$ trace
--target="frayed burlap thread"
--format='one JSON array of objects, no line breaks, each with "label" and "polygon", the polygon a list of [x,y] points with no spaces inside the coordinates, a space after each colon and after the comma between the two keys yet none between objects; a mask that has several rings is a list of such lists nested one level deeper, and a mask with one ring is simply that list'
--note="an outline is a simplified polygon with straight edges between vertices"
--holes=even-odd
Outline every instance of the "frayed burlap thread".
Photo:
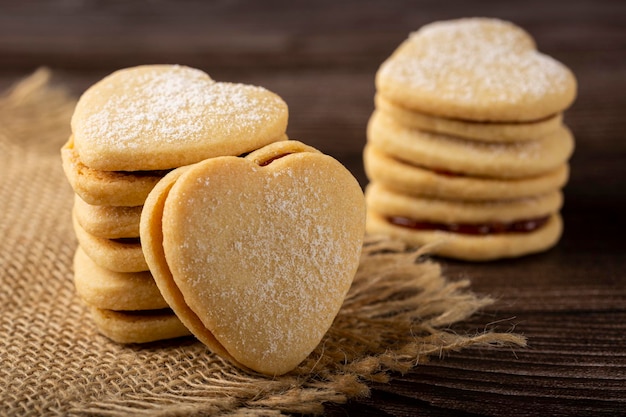
[{"label": "frayed burlap thread", "polygon": [[485,332],[468,335],[451,332],[450,326],[466,319],[493,301],[470,292],[468,281],[449,281],[442,276],[440,265],[424,256],[429,248],[410,252],[401,242],[369,236],[364,245],[360,266],[351,289],[336,320],[316,350],[298,368],[283,377],[271,378],[239,370],[211,353],[192,337],[140,346],[115,344],[99,334],[74,292],[71,265],[76,243],[71,225],[72,192],[62,173],[59,150],[69,135],[69,120],[76,100],[50,81],[50,71],[39,70],[0,97],[0,211],[3,217],[0,226],[0,360],[0,414],[11,416],[84,415],[115,416],[278,416],[293,413],[322,414],[324,402],[340,403],[369,393],[371,382],[385,383],[393,372],[407,372],[433,355],[470,346],[524,346],[524,337],[510,333]]}]

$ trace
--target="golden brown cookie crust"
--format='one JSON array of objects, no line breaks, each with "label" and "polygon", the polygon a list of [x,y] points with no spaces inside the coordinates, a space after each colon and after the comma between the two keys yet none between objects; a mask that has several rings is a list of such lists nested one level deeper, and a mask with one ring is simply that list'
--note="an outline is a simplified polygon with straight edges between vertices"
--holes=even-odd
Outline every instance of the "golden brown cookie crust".
[{"label": "golden brown cookie crust", "polygon": [[87,203],[75,194],[74,205],[74,213],[78,222],[85,231],[94,236],[107,239],[130,238],[139,238],[139,228],[142,206],[128,207],[93,205]]},{"label": "golden brown cookie crust", "polygon": [[162,340],[172,339],[190,335],[189,331],[169,309],[138,312],[127,312],[99,309],[91,306],[90,310],[91,316],[99,332],[108,338],[118,343],[124,344],[141,343],[147,343]]},{"label": "golden brown cookie crust", "polygon": [[183,295],[178,288],[167,263],[163,247],[163,230],[162,221],[164,205],[171,188],[177,180],[190,166],[179,168],[171,172],[160,181],[150,194],[145,203],[141,218],[140,231],[143,252],[160,292],[170,307],[194,336],[215,353],[245,368],[242,364],[238,363],[205,326],[202,322],[186,303]]},{"label": "golden brown cookie crust", "polygon": [[378,182],[387,188],[406,195],[447,199],[468,200],[490,200],[523,198],[558,190],[566,184],[569,174],[569,166],[564,164],[552,171],[542,175],[525,178],[512,179],[484,178],[461,175],[451,175],[447,173],[440,173],[404,162],[387,154],[369,143],[364,150],[364,165],[368,178],[373,182]]},{"label": "golden brown cookie crust", "polygon": [[74,230],[79,244],[85,252],[95,263],[104,268],[118,272],[135,272],[148,271],[149,269],[142,251],[141,244],[138,239],[129,242],[100,238],[87,233],[80,225],[76,219],[75,215],[72,216]]},{"label": "golden brown cookie crust", "polygon": [[410,128],[470,139],[491,142],[512,142],[534,140],[538,140],[555,131],[563,124],[563,113],[558,113],[539,120],[524,122],[480,122],[439,117],[410,110],[386,98],[378,92],[375,96],[375,105],[378,111],[383,112],[397,122]]},{"label": "golden brown cookie crust", "polygon": [[127,311],[132,310],[151,310],[167,308],[167,304],[160,293],[149,271],[130,273],[115,272],[101,267],[88,257],[81,247],[78,247],[74,259],[74,281],[77,294],[86,304],[102,309]]},{"label": "golden brown cookie crust", "polygon": [[396,216],[437,223],[472,223],[509,222],[543,217],[559,211],[562,206],[563,200],[562,192],[556,190],[546,194],[511,200],[471,201],[437,199],[409,196],[388,189],[378,183],[370,183],[367,188],[365,194],[368,208],[384,216]]},{"label": "golden brown cookie crust", "polygon": [[61,150],[63,168],[66,176],[75,193],[88,204],[110,206],[141,206],[150,191],[165,174],[165,171],[136,172],[99,171],[88,167],[82,162],[74,146],[74,141],[71,137]]},{"label": "golden brown cookie crust", "polygon": [[398,238],[415,247],[430,245],[429,252],[435,255],[470,261],[487,261],[505,258],[518,257],[544,251],[556,245],[561,235],[563,227],[561,217],[558,213],[551,215],[548,222],[542,227],[530,233],[512,233],[488,235],[484,236],[466,235],[443,231],[418,231],[394,225],[385,220],[383,216],[369,209],[367,215],[367,233],[373,235],[379,234]]},{"label": "golden brown cookie crust", "polygon": [[384,114],[375,111],[369,121],[367,132],[368,142],[396,158],[420,166],[436,170],[442,170],[474,176],[506,179],[538,176],[554,170],[565,163],[573,152],[574,142],[570,131],[564,126],[541,140],[510,143],[491,143],[460,139],[444,135],[424,132],[416,129],[411,129],[399,124]]}]

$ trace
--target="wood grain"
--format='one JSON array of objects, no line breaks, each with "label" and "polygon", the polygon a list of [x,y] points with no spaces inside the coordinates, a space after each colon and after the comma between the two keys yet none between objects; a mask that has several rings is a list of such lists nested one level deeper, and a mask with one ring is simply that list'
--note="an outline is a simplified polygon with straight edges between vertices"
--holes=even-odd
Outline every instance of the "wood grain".
[{"label": "wood grain", "polygon": [[495,16],[515,21],[535,36],[540,49],[567,64],[579,80],[579,97],[565,117],[576,138],[571,178],[565,190],[565,233],[559,245],[549,252],[520,259],[479,264],[441,260],[449,279],[470,278],[473,291],[494,297],[495,304],[454,329],[459,332],[492,329],[520,332],[529,338],[529,348],[514,351],[466,349],[420,365],[407,375],[396,375],[392,383],[375,385],[371,396],[342,405],[327,405],[328,416],[361,415],[365,416],[462,415],[626,415],[626,244],[624,239],[626,203],[624,191],[626,149],[626,1],[450,1],[263,1],[149,1],[143,2],[62,0],[21,2],[2,0],[0,4],[0,89],[42,65],[51,66],[58,80],[78,94],[105,74],[122,67],[146,63],[180,63],[205,69],[216,79],[262,85],[280,94],[290,106],[289,136],[307,142],[338,158],[366,185],[361,159],[366,123],[373,107],[375,69],[410,32],[431,21],[464,16]]}]

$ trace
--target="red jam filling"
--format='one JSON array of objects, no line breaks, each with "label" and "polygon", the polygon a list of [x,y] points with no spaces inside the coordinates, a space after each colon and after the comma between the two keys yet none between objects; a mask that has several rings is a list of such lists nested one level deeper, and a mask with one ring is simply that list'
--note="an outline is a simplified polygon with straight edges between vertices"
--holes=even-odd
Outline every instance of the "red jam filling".
[{"label": "red jam filling", "polygon": [[263,167],[268,165],[277,160],[291,154],[292,153],[285,153],[283,154],[279,154],[272,157],[267,160],[263,161],[264,162],[259,163],[259,166]]},{"label": "red jam filling", "polygon": [[466,175],[458,173],[442,169],[429,169],[433,172],[439,175],[450,177],[461,177]]},{"label": "red jam filling", "polygon": [[438,175],[450,177],[464,177],[468,175],[461,173],[452,171],[442,168],[432,168],[421,165],[396,158],[393,158],[397,161],[403,164],[430,171]]},{"label": "red jam filling", "polygon": [[436,230],[471,235],[484,235],[514,233],[527,233],[532,232],[544,226],[549,221],[549,216],[528,219],[512,222],[494,222],[475,224],[456,223],[448,224],[430,222],[417,220],[399,216],[389,216],[386,220],[390,223],[396,226],[417,230]]}]

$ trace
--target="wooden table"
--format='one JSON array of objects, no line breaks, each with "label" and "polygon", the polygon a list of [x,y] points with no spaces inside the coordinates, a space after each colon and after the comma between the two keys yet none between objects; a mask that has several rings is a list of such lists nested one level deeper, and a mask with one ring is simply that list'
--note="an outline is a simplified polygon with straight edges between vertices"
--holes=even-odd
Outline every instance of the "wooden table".
[{"label": "wooden table", "polygon": [[4,87],[43,64],[53,68],[58,79],[78,93],[102,76],[118,68],[145,63],[180,63],[204,69],[217,80],[256,83],[280,94],[290,106],[290,137],[305,141],[342,161],[366,185],[360,154],[365,141],[365,124],[373,108],[374,74],[378,66],[411,31],[430,21],[466,16],[495,16],[514,21],[534,35],[541,50],[570,66],[579,80],[579,98],[565,116],[578,141],[564,206],[565,233],[559,245],[551,251],[521,259],[479,264],[443,261],[449,279],[471,278],[473,291],[497,297],[497,303],[458,328],[511,330],[528,336],[529,349],[512,351],[467,349],[420,366],[407,375],[397,375],[391,384],[375,385],[371,397],[342,406],[328,405],[328,415],[448,415],[460,411],[470,415],[626,415],[626,297],[625,226],[626,200],[623,184],[626,178],[626,1],[557,1],[529,0],[517,2],[415,1],[260,1],[180,2],[16,1],[4,0],[0,2],[0,87]]}]

